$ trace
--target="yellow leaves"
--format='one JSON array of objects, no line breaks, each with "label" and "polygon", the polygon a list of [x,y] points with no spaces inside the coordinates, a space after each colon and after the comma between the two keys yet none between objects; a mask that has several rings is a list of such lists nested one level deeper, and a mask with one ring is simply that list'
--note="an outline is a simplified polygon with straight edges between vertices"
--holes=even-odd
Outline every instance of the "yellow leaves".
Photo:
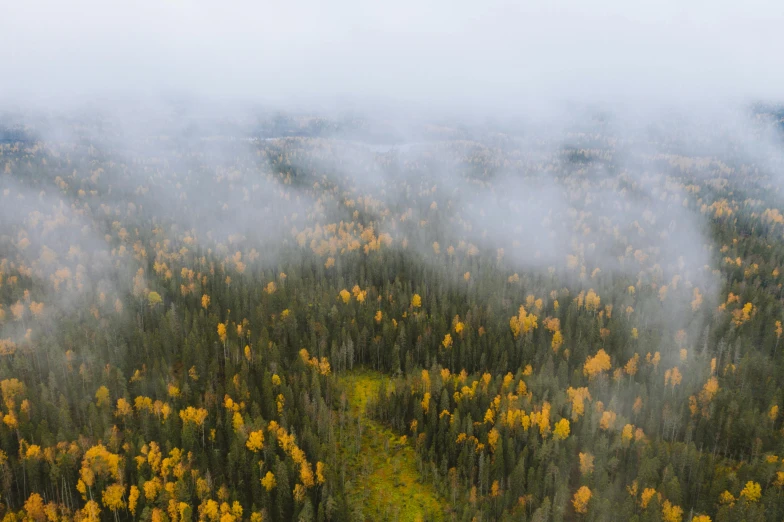
[{"label": "yellow leaves", "polygon": [[16,429],[18,426],[18,419],[13,411],[10,411],[9,413],[3,416],[3,423],[11,429]]},{"label": "yellow leaves", "polygon": [[325,269],[329,269],[335,266],[335,258],[333,257],[328,257],[324,265],[325,267]]},{"label": "yellow leaves", "polygon": [[296,484],[294,488],[292,493],[295,501],[299,503],[303,502],[306,496],[306,492],[305,487],[301,484]]},{"label": "yellow leaves", "polygon": [[773,405],[770,409],[768,413],[769,420],[770,419],[773,423],[776,420],[779,412],[779,409],[778,405]]},{"label": "yellow leaves", "polygon": [[344,305],[349,303],[351,298],[351,294],[345,289],[342,289],[339,293],[339,298],[343,301]]},{"label": "yellow leaves", "polygon": [[411,299],[411,306],[414,308],[420,308],[422,304],[421,297],[419,294],[414,294]]},{"label": "yellow leaves", "polygon": [[466,282],[470,281],[471,276],[470,272],[465,272],[463,276],[463,278]]},{"label": "yellow leaves", "polygon": [[208,415],[208,410],[201,408],[195,408],[189,405],[186,409],[180,410],[179,415],[183,423],[191,423],[201,427],[204,423]]},{"label": "yellow leaves", "polygon": [[553,431],[553,435],[556,440],[565,440],[569,436],[570,432],[570,424],[568,420],[563,418],[557,422]]},{"label": "yellow leaves", "polygon": [[261,484],[265,489],[268,492],[275,488],[277,484],[275,476],[271,471],[268,471],[262,479],[260,479]]},{"label": "yellow leaves", "polygon": [[626,447],[630,443],[633,438],[633,432],[634,426],[630,424],[627,424],[623,427],[621,435],[622,442]]},{"label": "yellow leaves", "polygon": [[217,333],[219,337],[222,342],[226,342],[227,338],[226,324],[220,323],[217,326]]},{"label": "yellow leaves", "polygon": [[100,513],[101,511],[98,503],[93,500],[89,500],[85,505],[84,508],[76,513],[74,517],[75,520],[80,520],[80,522],[100,522]]},{"label": "yellow leaves", "polygon": [[624,367],[624,370],[627,375],[634,376],[638,370],[639,354],[635,354],[634,357],[630,358]]},{"label": "yellow leaves", "polygon": [[583,453],[579,453],[580,471],[583,476],[587,475],[592,473],[594,469],[594,456],[590,453]]},{"label": "yellow leaves", "polygon": [[109,391],[106,386],[101,386],[96,392],[95,396],[96,400],[96,404],[99,408],[110,403]]},{"label": "yellow leaves", "polygon": [[153,307],[161,303],[162,302],[162,298],[159,293],[152,291],[147,294],[147,299],[149,306]]},{"label": "yellow leaves", "polygon": [[167,392],[170,398],[178,398],[180,395],[180,390],[177,386],[173,384],[169,384],[167,387]]},{"label": "yellow leaves", "polygon": [[519,338],[522,334],[526,334],[539,326],[537,322],[538,318],[535,314],[530,314],[526,311],[525,307],[521,305],[518,312],[518,315],[510,318],[509,325],[515,339]]},{"label": "yellow leaves", "polygon": [[[0,356],[4,356],[13,355],[17,350],[16,343],[9,339],[0,339]],[[3,311],[0,305],[0,324],[2,321],[3,317]]]},{"label": "yellow leaves", "polygon": [[761,487],[759,483],[751,481],[748,481],[741,492],[738,498],[741,498],[748,502],[753,503],[758,502],[761,497]]},{"label": "yellow leaves", "polygon": [[595,293],[593,289],[590,289],[587,293],[585,297],[585,307],[587,311],[595,311],[599,309],[601,300],[599,296]]},{"label": "yellow leaves", "polygon": [[611,364],[609,355],[602,349],[600,349],[595,356],[587,358],[583,368],[583,374],[588,376],[591,379],[610,369]]},{"label": "yellow leaves", "polygon": [[735,503],[736,499],[729,491],[726,490],[720,494],[719,498],[719,502],[720,504],[732,506]]},{"label": "yellow leaves", "polygon": [[[244,420],[241,413],[237,412],[234,412],[232,418],[232,426],[235,432],[236,433],[240,431],[244,426]],[[281,409],[283,408],[278,408]]]},{"label": "yellow leaves", "polygon": [[640,505],[643,509],[646,509],[650,502],[657,493],[654,488],[645,488],[641,494]]},{"label": "yellow leaves", "polygon": [[[316,480],[319,485],[324,484],[326,481],[324,474],[325,468],[324,464],[319,461],[316,464]],[[404,435],[400,440],[406,439]],[[405,444],[405,442],[402,443]]]},{"label": "yellow leaves", "polygon": [[483,422],[486,424],[494,424],[495,420],[495,414],[492,408],[488,408],[484,416],[484,418]]},{"label": "yellow leaves", "polygon": [[441,344],[446,349],[451,349],[453,345],[453,340],[451,336],[451,334],[447,333],[444,338]]},{"label": "yellow leaves", "polygon": [[732,311],[732,320],[733,324],[737,327],[741,326],[749,321],[754,311],[753,303],[748,302],[740,309],[736,309]]},{"label": "yellow leaves", "polygon": [[116,405],[116,410],[114,415],[118,417],[126,417],[132,415],[133,411],[131,405],[123,398],[118,398]]},{"label": "yellow leaves", "polygon": [[704,515],[696,515],[693,517],[691,522],[712,522],[711,518],[707,515],[702,514]]},{"label": "yellow leaves", "polygon": [[574,508],[576,513],[583,514],[587,513],[588,509],[588,505],[592,496],[591,490],[586,486],[581,486],[574,495],[572,500],[572,504]]},{"label": "yellow leaves", "polygon": [[561,331],[558,331],[554,332],[553,337],[551,343],[551,347],[556,353],[563,344],[563,337]]},{"label": "yellow leaves", "polygon": [[421,406],[424,413],[426,414],[429,412],[429,408],[431,396],[429,392],[425,392],[427,393],[424,393],[423,398],[421,402]]},{"label": "yellow leaves", "polygon": [[693,288],[693,299],[691,302],[691,307],[693,311],[697,311],[701,306],[703,302],[703,297],[698,287]]},{"label": "yellow leaves", "polygon": [[12,410],[15,406],[17,397],[25,393],[25,387],[24,383],[15,378],[0,380],[0,392],[2,395],[4,403],[9,410]]},{"label": "yellow leaves", "polygon": [[374,319],[377,324],[380,324],[382,320],[383,316],[382,312],[381,310],[377,310],[374,316]]},{"label": "yellow leaves", "polygon": [[206,294],[203,294],[201,300],[201,304],[202,308],[206,309],[209,307],[211,300],[210,296]]},{"label": "yellow leaves", "polygon": [[676,505],[671,504],[669,500],[665,500],[662,505],[662,518],[664,522],[682,522],[683,513],[683,509]]},{"label": "yellow leaves", "polygon": [[130,489],[128,500],[128,508],[131,512],[135,517],[137,504],[140,493],[140,491],[136,485],[132,485]]},{"label": "yellow leaves", "polygon": [[283,414],[284,407],[285,403],[285,398],[282,393],[277,395],[276,400],[276,405],[277,411],[279,416]]},{"label": "yellow leaves", "polygon": [[103,505],[113,511],[123,508],[126,506],[124,499],[125,487],[119,484],[114,484],[107,487],[102,494],[102,499]]},{"label": "yellow leaves", "polygon": [[782,324],[781,321],[775,321],[774,333],[775,333],[778,340],[784,332],[784,328],[782,328]]},{"label": "yellow leaves", "polygon": [[453,327],[456,334],[461,336],[461,339],[465,328],[465,327],[464,323],[459,320],[459,317],[456,317],[457,320],[454,322],[454,326]]},{"label": "yellow leaves", "polygon": [[639,335],[638,330],[635,326],[635,328],[632,328],[631,333],[633,339],[638,339]]},{"label": "yellow leaves", "polygon": [[433,242],[432,247],[433,251],[436,255],[440,254],[441,251],[440,246],[438,242]]},{"label": "yellow leaves", "polygon": [[201,503],[198,509],[200,513],[200,519],[202,520],[206,518],[212,521],[218,520],[219,512],[219,504],[214,500],[210,499],[205,501]]},{"label": "yellow leaves", "polygon": [[[273,374],[271,378],[271,383],[272,381],[273,386],[280,386],[281,382],[281,378],[276,374]],[[305,362],[308,362],[308,355],[306,349],[305,352]]]},{"label": "yellow leaves", "polygon": [[545,401],[542,405],[540,412],[536,412],[533,414],[535,416],[534,420],[538,426],[540,431],[540,435],[544,438],[549,434],[550,430],[550,414],[551,406],[549,402]]},{"label": "yellow leaves", "polygon": [[567,394],[572,404],[572,415],[571,413],[572,420],[576,420],[584,414],[584,400],[591,400],[591,396],[587,387],[575,388],[571,387],[567,389]]},{"label": "yellow leaves", "polygon": [[492,498],[496,498],[500,496],[502,492],[501,491],[500,485],[498,481],[494,480],[491,487],[491,491],[490,493]]},{"label": "yellow leaves", "polygon": [[81,480],[89,487],[93,485],[95,475],[113,478],[118,481],[120,477],[120,456],[108,451],[102,444],[90,448],[86,451],[82,461],[82,467],[80,471]]},{"label": "yellow leaves", "polygon": [[492,452],[495,452],[500,436],[499,432],[493,427],[488,433],[488,443],[490,447]]}]

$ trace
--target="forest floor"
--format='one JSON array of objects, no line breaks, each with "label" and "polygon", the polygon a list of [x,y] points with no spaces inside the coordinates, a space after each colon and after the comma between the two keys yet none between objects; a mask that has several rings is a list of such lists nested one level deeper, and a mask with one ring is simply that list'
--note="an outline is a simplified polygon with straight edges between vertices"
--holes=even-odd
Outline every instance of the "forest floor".
[{"label": "forest floor", "polygon": [[410,521],[443,520],[448,505],[438,494],[433,486],[422,482],[417,469],[415,451],[409,443],[401,442],[401,437],[385,426],[367,417],[365,411],[368,400],[375,396],[383,378],[382,374],[364,370],[345,375],[341,379],[346,391],[351,419],[355,425],[361,420],[362,430],[360,451],[350,455],[346,452],[348,468],[346,490],[354,505],[363,506],[362,517],[368,520]]}]

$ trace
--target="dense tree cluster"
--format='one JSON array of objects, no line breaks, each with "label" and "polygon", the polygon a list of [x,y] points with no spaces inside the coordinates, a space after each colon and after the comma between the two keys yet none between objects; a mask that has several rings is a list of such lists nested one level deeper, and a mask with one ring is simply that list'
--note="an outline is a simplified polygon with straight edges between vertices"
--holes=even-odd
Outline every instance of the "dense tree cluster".
[{"label": "dense tree cluster", "polygon": [[[5,522],[79,520],[362,520],[363,507],[353,500],[351,458],[361,453],[362,417],[350,412],[342,377],[366,368],[386,375],[367,412],[415,449],[421,481],[434,485],[448,507],[434,518],[461,520],[764,520],[784,517],[784,451],[779,407],[783,404],[781,356],[784,225],[771,180],[758,165],[665,152],[641,155],[633,166],[618,165],[614,139],[579,132],[569,137],[580,146],[545,155],[510,137],[438,141],[419,151],[379,150],[322,138],[212,142],[154,138],[126,151],[88,138],[1,144],[0,321],[0,501]],[[525,187],[552,182],[568,203],[545,208]],[[671,250],[681,229],[691,227],[705,241],[684,253]]]}]

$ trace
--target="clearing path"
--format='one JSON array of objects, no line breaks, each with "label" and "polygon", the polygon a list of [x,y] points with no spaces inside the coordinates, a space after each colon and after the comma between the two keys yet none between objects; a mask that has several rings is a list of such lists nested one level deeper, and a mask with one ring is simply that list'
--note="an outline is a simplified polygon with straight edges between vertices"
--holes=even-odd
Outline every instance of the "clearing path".
[{"label": "clearing path", "polygon": [[361,434],[358,451],[343,449],[351,479],[347,477],[346,490],[350,499],[359,501],[351,504],[363,506],[362,517],[366,520],[414,521],[445,520],[448,506],[432,485],[420,482],[416,463],[417,459],[414,449],[390,429],[366,416],[365,411],[368,400],[375,397],[384,376],[380,373],[364,370],[345,375],[340,379],[346,390],[349,412],[354,426],[361,425]]}]

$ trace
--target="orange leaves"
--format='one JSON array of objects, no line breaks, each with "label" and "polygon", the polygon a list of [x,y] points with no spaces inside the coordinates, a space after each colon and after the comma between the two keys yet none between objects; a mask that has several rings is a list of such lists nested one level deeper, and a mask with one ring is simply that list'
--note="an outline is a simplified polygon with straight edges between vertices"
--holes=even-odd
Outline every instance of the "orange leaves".
[{"label": "orange leaves", "polygon": [[602,349],[600,349],[595,356],[587,358],[583,368],[583,374],[588,376],[591,379],[603,373],[611,368],[611,363],[609,355]]},{"label": "orange leaves", "polygon": [[733,324],[737,327],[741,326],[749,321],[754,312],[754,308],[752,303],[748,302],[741,308],[733,310],[732,313],[732,320]]},{"label": "orange leaves", "polygon": [[677,366],[665,371],[665,386],[669,385],[673,388],[678,385],[682,382],[682,375],[679,370]]},{"label": "orange leaves", "polygon": [[602,416],[600,420],[600,428],[603,430],[612,430],[614,426],[617,416],[615,412],[609,410],[605,410],[607,411],[602,412]]},{"label": "orange leaves", "polygon": [[576,512],[580,514],[585,514],[588,510],[588,505],[592,496],[591,490],[586,486],[581,486],[574,495],[572,500],[572,504]]}]

